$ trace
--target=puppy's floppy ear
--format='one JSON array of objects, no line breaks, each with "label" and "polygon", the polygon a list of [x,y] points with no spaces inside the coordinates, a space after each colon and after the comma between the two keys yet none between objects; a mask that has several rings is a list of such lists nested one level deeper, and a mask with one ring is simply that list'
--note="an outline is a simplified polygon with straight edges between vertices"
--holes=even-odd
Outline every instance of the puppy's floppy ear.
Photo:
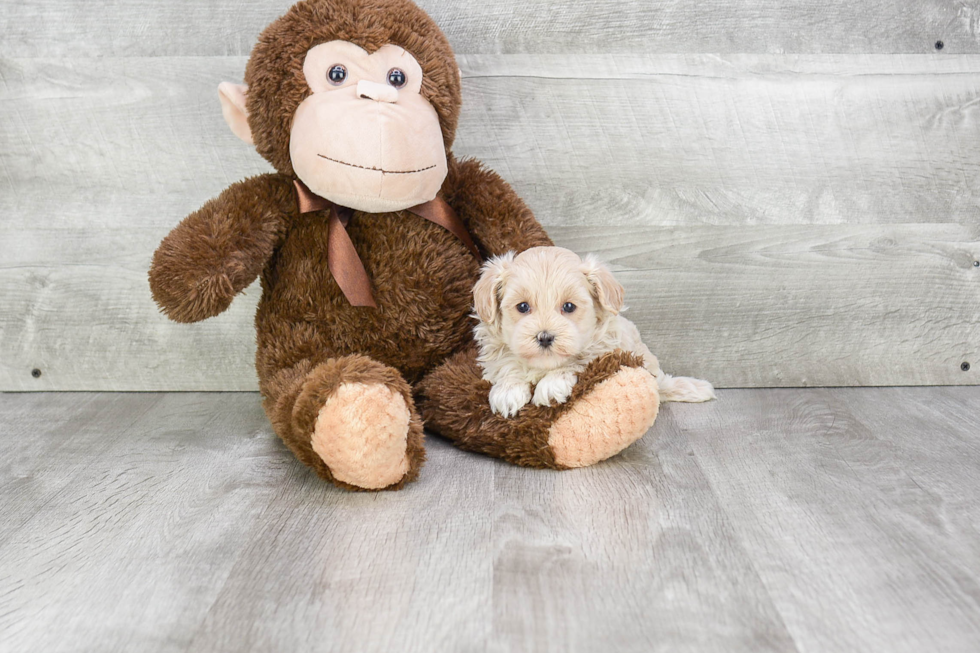
[{"label": "puppy's floppy ear", "polygon": [[506,274],[514,258],[514,252],[509,252],[500,256],[492,258],[484,264],[480,277],[474,287],[474,307],[477,314],[482,321],[487,324],[494,324],[499,317],[500,305],[500,293],[506,280]]},{"label": "puppy's floppy ear", "polygon": [[607,266],[601,263],[594,254],[589,254],[584,257],[581,270],[592,288],[592,293],[600,308],[614,315],[618,314],[623,308],[625,291],[623,287],[615,278]]}]

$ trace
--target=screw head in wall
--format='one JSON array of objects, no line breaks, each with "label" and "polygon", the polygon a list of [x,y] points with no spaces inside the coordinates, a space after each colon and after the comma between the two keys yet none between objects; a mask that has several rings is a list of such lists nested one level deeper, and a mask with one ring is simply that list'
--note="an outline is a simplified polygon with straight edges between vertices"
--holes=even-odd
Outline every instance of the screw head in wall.
[{"label": "screw head in wall", "polygon": [[966,372],[970,370],[971,366],[969,362],[963,362],[960,367],[962,371]]},{"label": "screw head in wall", "polygon": [[938,50],[942,50],[944,47],[944,43],[942,40],[938,40],[935,44],[935,48],[938,52]]},{"label": "screw head in wall", "polygon": [[32,378],[40,378],[42,375],[41,369],[35,368],[31,371]]}]

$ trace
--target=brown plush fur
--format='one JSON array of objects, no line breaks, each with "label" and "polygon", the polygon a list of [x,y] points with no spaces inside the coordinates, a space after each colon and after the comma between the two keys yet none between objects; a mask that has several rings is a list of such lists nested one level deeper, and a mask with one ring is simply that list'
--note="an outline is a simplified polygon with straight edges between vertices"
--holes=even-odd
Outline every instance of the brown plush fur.
[{"label": "brown plush fur", "polygon": [[261,175],[232,185],[217,198],[209,201],[199,210],[186,217],[161,244],[155,254],[150,272],[151,290],[156,301],[171,319],[178,322],[196,322],[219,314],[228,308],[233,298],[255,280],[285,236],[288,215],[296,210],[296,194],[288,179],[273,175]]},{"label": "brown plush fur", "polygon": [[247,65],[244,80],[249,88],[247,99],[248,121],[257,150],[281,173],[291,176],[293,172],[288,147],[291,123],[297,107],[311,93],[301,72],[307,50],[318,44],[335,40],[349,41],[371,53],[388,43],[401,46],[416,58],[423,71],[422,94],[435,109],[439,117],[447,153],[453,143],[461,102],[460,78],[452,50],[445,36],[429,16],[408,0],[305,0],[294,5],[285,15],[268,26],[260,36]]},{"label": "brown plush fur", "polygon": [[578,401],[599,384],[613,376],[624,367],[642,368],[642,359],[628,352],[617,351],[604,355],[593,361],[581,375],[567,403],[544,407],[528,404],[515,417],[505,418],[492,413],[489,402],[490,383],[482,379],[475,347],[458,353],[430,374],[416,386],[416,399],[427,428],[454,442],[459,448],[490,455],[526,467],[567,469],[556,461],[549,440],[551,426]]},{"label": "brown plush fur", "polygon": [[[306,359],[318,361],[355,352],[368,355],[398,370],[412,383],[471,340],[472,288],[479,274],[478,262],[455,237],[446,230],[407,211],[380,214],[355,212],[347,230],[371,281],[378,309],[350,306],[323,260],[327,239],[327,223],[322,213],[298,214],[294,208],[282,230],[284,235],[262,276],[263,297],[255,320],[258,332],[258,368],[260,380]],[[499,178],[471,162],[460,164],[452,160],[443,193],[487,256],[509,249],[523,250],[538,243],[551,242],[523,204]],[[283,177],[278,184],[292,183]]]},{"label": "brown plush fur", "polygon": [[[309,0],[299,3],[263,32],[247,67],[249,122],[256,147],[280,172],[238,182],[181,222],[164,240],[155,254],[149,276],[154,298],[169,317],[183,323],[214,316],[227,308],[234,297],[261,274],[262,298],[256,315],[258,376],[266,410],[278,435],[298,458],[325,479],[350,489],[360,489],[339,481],[312,448],[311,438],[320,408],[341,383],[380,383],[402,396],[411,413],[408,441],[409,471],[403,479],[385,489],[396,489],[416,477],[424,459],[422,425],[409,388],[455,353],[472,346],[472,289],[479,272],[477,261],[458,239],[442,228],[408,212],[354,213],[347,230],[371,281],[377,309],[350,306],[326,267],[327,221],[324,213],[299,214],[288,152],[290,119],[308,91],[302,72],[303,54],[315,44],[336,39],[350,40],[371,52],[387,42],[401,45],[418,59],[426,76],[421,90],[439,114],[448,152],[454,133],[461,99],[457,67],[446,39],[428,16],[407,0]],[[623,365],[639,366],[635,359],[618,353],[595,362],[584,374],[568,404],[555,408],[532,407],[510,422],[490,415],[484,383],[457,357],[418,386],[432,427],[464,447],[531,466],[556,466],[547,444],[547,427],[580,396]],[[449,154],[449,171],[440,193],[464,222],[485,257],[552,243],[526,206],[500,177],[473,161],[457,161]]]}]

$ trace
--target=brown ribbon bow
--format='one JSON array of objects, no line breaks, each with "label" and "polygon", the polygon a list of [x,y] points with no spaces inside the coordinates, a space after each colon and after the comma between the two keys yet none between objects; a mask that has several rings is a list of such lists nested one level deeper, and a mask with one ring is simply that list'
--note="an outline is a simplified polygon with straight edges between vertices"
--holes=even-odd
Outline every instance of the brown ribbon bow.
[{"label": "brown ribbon bow", "polygon": [[[353,215],[353,209],[341,206],[313,193],[303,182],[297,179],[294,183],[297,190],[299,213],[328,210],[328,231],[327,260],[328,268],[351,305],[376,307],[367,273],[345,228]],[[427,202],[408,208],[408,211],[444,228],[454,235],[468,248],[478,261],[482,262],[482,257],[464,224],[445,200],[438,197]]]}]

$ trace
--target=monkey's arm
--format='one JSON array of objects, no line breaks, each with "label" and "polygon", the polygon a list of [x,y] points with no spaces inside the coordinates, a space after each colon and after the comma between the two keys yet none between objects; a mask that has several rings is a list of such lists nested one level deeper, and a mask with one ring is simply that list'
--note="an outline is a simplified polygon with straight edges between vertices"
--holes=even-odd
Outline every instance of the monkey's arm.
[{"label": "monkey's arm", "polygon": [[217,315],[227,309],[235,295],[248,286],[260,273],[283,237],[288,219],[296,210],[295,192],[291,181],[282,175],[268,174],[250,178],[233,185],[180,222],[161,243],[154,255],[149,272],[150,288],[155,301],[172,320],[179,322],[193,322]]},{"label": "monkey's arm", "polygon": [[467,227],[480,248],[489,256],[499,255],[512,250],[518,253],[531,247],[554,245],[530,210],[507,183],[496,173],[483,167],[481,163],[472,159],[460,161],[451,158],[449,165],[448,186],[446,198]]}]

